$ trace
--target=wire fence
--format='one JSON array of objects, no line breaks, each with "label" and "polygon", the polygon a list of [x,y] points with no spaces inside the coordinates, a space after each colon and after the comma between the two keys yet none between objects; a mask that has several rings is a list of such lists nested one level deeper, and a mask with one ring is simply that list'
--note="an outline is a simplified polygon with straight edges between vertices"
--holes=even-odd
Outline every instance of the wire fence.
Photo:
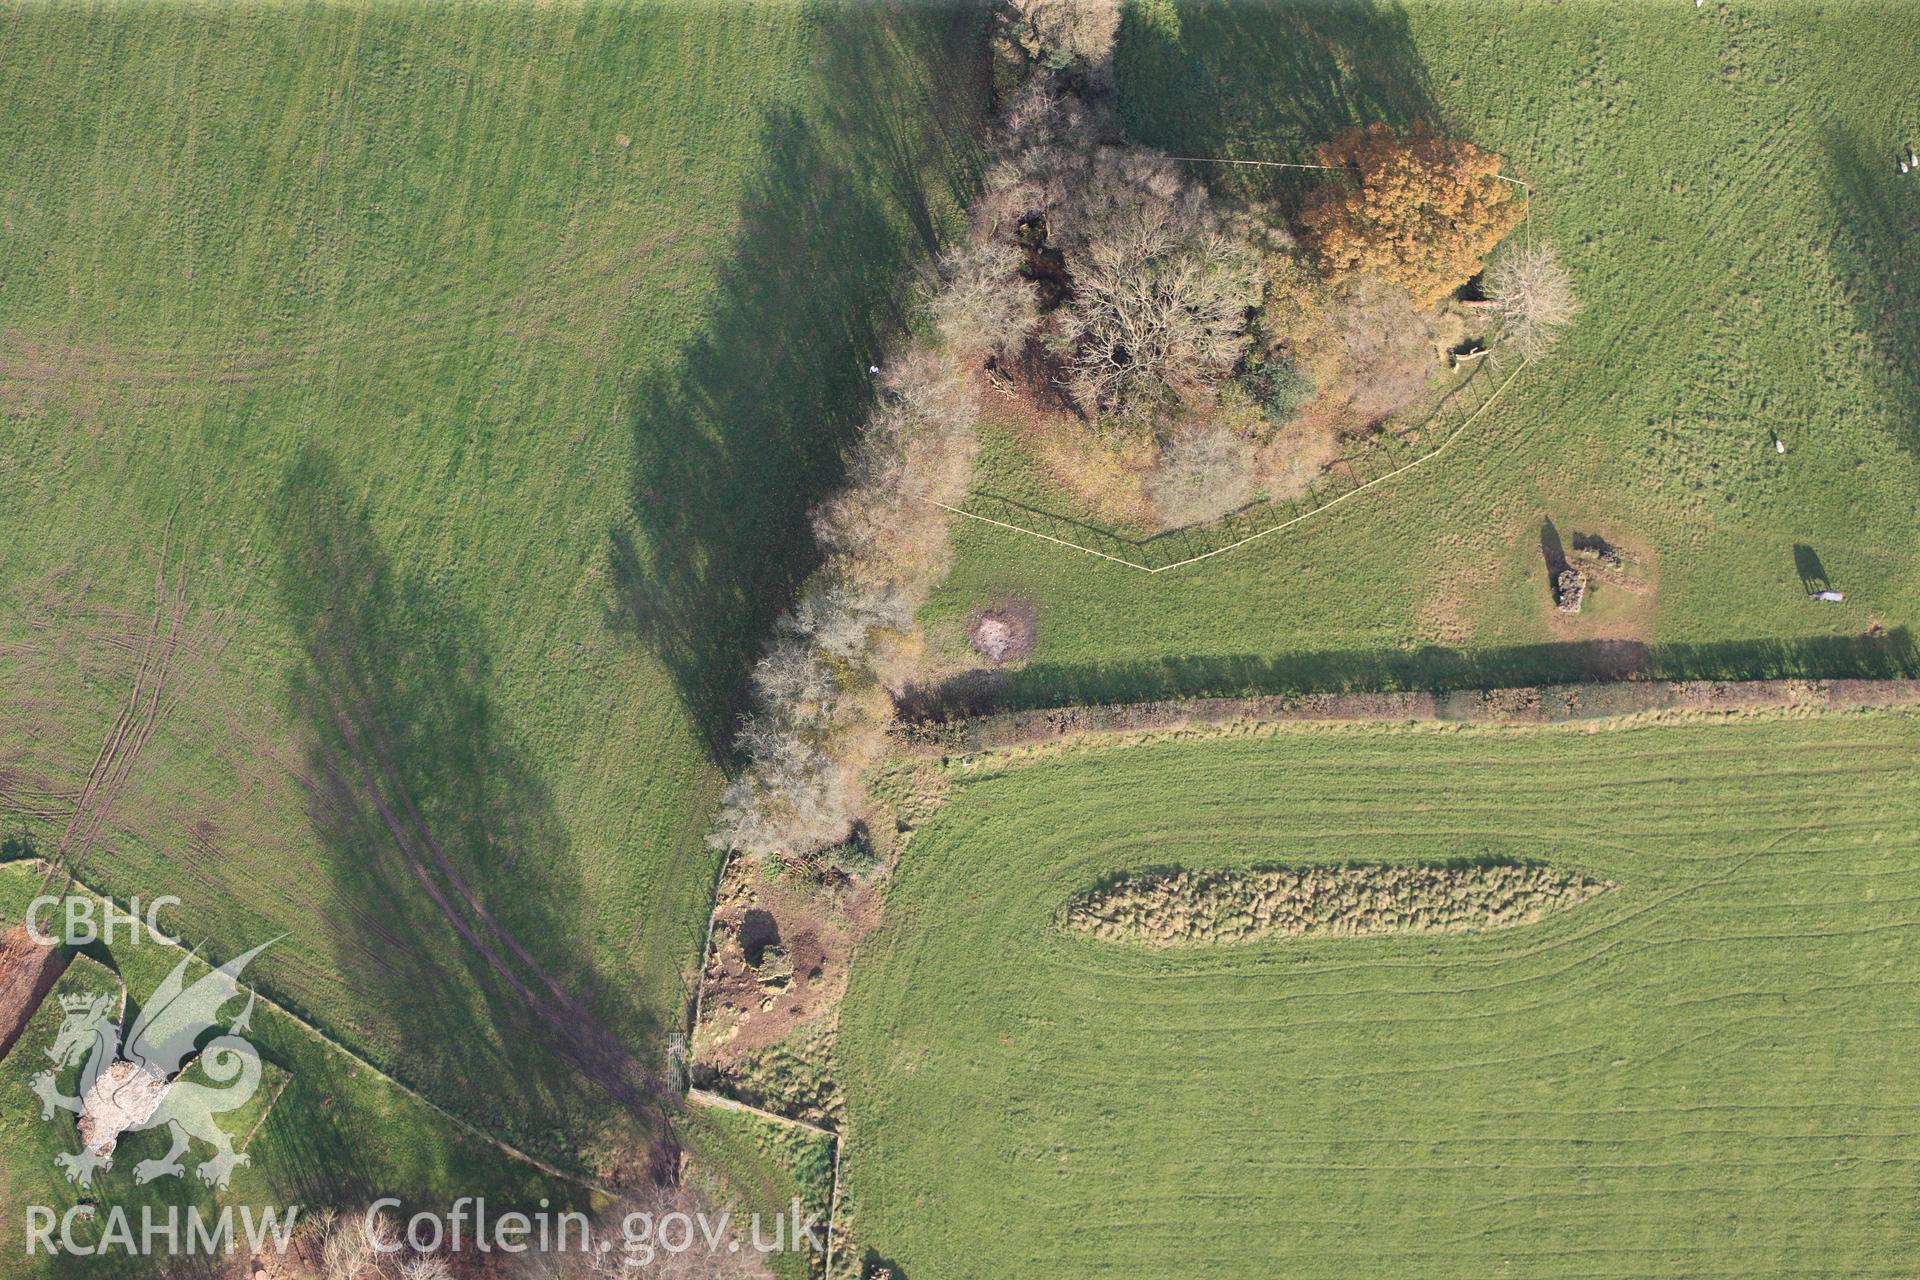
[{"label": "wire fence", "polygon": [[[1227,158],[1180,156],[1169,157],[1177,162],[1297,170],[1342,171],[1347,166]],[[1532,248],[1531,221],[1533,190],[1531,185],[1522,180],[1502,174],[1494,174],[1495,179],[1511,184],[1525,193],[1523,230],[1528,248]]]},{"label": "wire fence", "polygon": [[[1439,455],[1494,403],[1530,361],[1514,370],[1465,420],[1443,434],[1440,420],[1452,396],[1479,378],[1480,366],[1444,397],[1436,411],[1414,427],[1380,433],[1351,455],[1338,460],[1301,496],[1283,503],[1261,502],[1203,526],[1194,526],[1136,539],[1004,496],[974,490],[965,498],[972,509],[956,507],[922,495],[921,500],[954,515],[1152,575],[1206,561],[1295,526]],[[1306,171],[1338,171],[1343,165],[1173,155],[1177,162]],[[1524,237],[1530,249],[1533,187],[1521,179],[1495,174],[1524,193]]]},{"label": "wire fence", "polygon": [[[1007,497],[979,492],[970,493],[965,501],[995,514],[959,507],[924,496],[920,499],[951,514],[1148,574],[1158,574],[1209,560],[1296,526],[1441,455],[1496,402],[1530,362],[1522,362],[1467,417],[1449,429],[1440,422],[1445,406],[1414,427],[1377,436],[1364,449],[1335,463],[1305,495],[1286,503],[1260,503],[1205,526],[1194,526],[1147,538],[1133,539]],[[1455,392],[1473,384],[1480,374],[1477,369]],[[1051,524],[1054,533],[1034,526]]]}]

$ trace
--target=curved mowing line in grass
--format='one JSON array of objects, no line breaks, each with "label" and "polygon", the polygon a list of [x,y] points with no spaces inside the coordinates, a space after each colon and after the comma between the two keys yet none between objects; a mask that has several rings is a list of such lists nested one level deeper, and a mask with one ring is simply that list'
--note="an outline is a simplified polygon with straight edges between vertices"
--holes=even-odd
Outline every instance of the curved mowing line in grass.
[{"label": "curved mowing line in grass", "polygon": [[[841,1219],[907,1276],[1352,1276],[1485,1277],[1493,1257],[1515,1274],[1544,1277],[1892,1274],[1916,1246],[1910,1194],[1893,1175],[1920,1162],[1914,1068],[1902,1030],[1920,1021],[1920,988],[1911,963],[1920,880],[1914,717],[1871,713],[1485,732],[1362,730],[1160,740],[1022,760],[996,772],[957,772],[945,804],[921,825],[889,888],[888,920],[862,945],[843,1010],[836,1060],[849,1118]],[[1231,946],[1116,945],[1059,929],[1061,906],[1115,868],[1329,866],[1346,850],[1407,868],[1480,849],[1521,864],[1536,849],[1558,870],[1620,887],[1523,929]]]}]

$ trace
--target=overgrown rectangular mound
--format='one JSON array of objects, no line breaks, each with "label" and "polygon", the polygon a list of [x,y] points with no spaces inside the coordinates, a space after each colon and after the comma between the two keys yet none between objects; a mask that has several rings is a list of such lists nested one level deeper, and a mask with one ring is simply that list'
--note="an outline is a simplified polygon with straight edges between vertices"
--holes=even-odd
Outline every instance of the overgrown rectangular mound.
[{"label": "overgrown rectangular mound", "polygon": [[[1920,1246],[1910,1170],[1920,1161],[1920,1065],[1910,1047],[1920,1008],[1914,948],[1920,933],[1920,717],[1905,711],[1830,711],[1619,721],[1565,728],[1285,726],[954,758],[941,807],[921,820],[887,887],[887,920],[861,943],[842,1008],[833,1064],[849,1120],[838,1209],[867,1247],[912,1279],[1205,1276],[1212,1280],[1405,1276],[1434,1280],[1905,1275]],[[1322,867],[1347,855],[1411,869],[1456,850],[1520,865],[1529,859],[1619,887],[1523,929],[1304,937],[1275,945],[1118,945],[1061,928],[1063,907],[1116,869]]]},{"label": "overgrown rectangular mound", "polygon": [[1533,864],[1487,863],[1452,866],[1356,865],[1199,872],[1177,870],[1126,877],[1099,888],[1068,906],[1066,926],[1105,938],[1161,946],[1251,941],[1271,937],[1461,931],[1509,927],[1533,922],[1548,912],[1572,906],[1613,888],[1611,884]]}]

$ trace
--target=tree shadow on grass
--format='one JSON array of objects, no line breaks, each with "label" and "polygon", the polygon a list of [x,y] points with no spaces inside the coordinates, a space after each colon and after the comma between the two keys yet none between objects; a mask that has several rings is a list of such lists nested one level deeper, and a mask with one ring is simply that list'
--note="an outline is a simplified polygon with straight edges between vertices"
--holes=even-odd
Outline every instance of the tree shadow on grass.
[{"label": "tree shadow on grass", "polygon": [[[1424,63],[1414,45],[1404,13],[1397,6],[1362,0],[1292,3],[1228,0],[1145,0],[1128,8],[1116,57],[1123,125],[1129,139],[1187,156],[1312,163],[1317,146],[1346,128],[1382,120],[1401,127],[1419,118],[1440,124]],[[1199,171],[1216,190],[1295,206],[1325,175],[1244,167],[1204,166]]]},{"label": "tree shadow on grass", "polygon": [[577,1155],[569,1139],[620,1142],[610,1110],[625,1115],[650,1137],[659,1133],[654,1080],[630,1048],[653,1031],[643,1011],[580,950],[585,892],[567,855],[568,838],[540,779],[514,748],[514,734],[490,699],[491,676],[478,622],[445,602],[427,583],[392,566],[329,457],[309,450],[291,466],[282,493],[280,596],[305,652],[288,690],[292,710],[306,737],[310,817],[326,849],[334,915],[311,926],[328,931],[336,970],[354,985],[366,1018],[403,1046],[393,1073],[471,1122],[564,1160]]},{"label": "tree shadow on grass", "polygon": [[1874,345],[1870,376],[1891,417],[1900,445],[1920,460],[1920,367],[1913,358],[1920,346],[1920,278],[1913,269],[1912,246],[1920,242],[1920,205],[1910,189],[1896,194],[1893,183],[1911,184],[1920,178],[1897,175],[1891,150],[1883,147],[1870,151],[1857,135],[1830,125],[1821,133],[1840,225],[1831,249],[1836,272],[1850,282],[1855,321]]},{"label": "tree shadow on grass", "polygon": [[[977,129],[985,88],[969,64],[979,60],[977,11],[897,5],[832,17],[820,79],[849,89],[814,114],[777,110],[764,121],[765,171],[742,205],[739,230],[704,334],[685,348],[672,368],[643,373],[634,389],[631,517],[609,532],[613,623],[658,651],[713,755],[724,759],[740,707],[744,676],[774,618],[818,560],[806,523],[807,509],[840,480],[841,456],[874,392],[871,374],[887,337],[904,326],[908,272],[937,249],[938,209],[961,202],[978,166]],[[885,70],[900,58],[927,68],[926,103],[908,97]]]},{"label": "tree shadow on grass", "polygon": [[[1788,638],[1705,644],[1648,645],[1624,640],[1553,643],[1466,650],[1430,646],[1417,649],[1180,657],[1083,666],[1036,664],[1014,674],[996,693],[992,710],[1024,710],[1059,706],[1119,704],[1173,698],[1352,692],[1487,689],[1612,680],[1908,679],[1920,677],[1920,650],[1910,629],[1903,626],[1879,635]],[[930,694],[927,701],[937,719],[942,704]],[[979,714],[977,704],[963,713]]]}]

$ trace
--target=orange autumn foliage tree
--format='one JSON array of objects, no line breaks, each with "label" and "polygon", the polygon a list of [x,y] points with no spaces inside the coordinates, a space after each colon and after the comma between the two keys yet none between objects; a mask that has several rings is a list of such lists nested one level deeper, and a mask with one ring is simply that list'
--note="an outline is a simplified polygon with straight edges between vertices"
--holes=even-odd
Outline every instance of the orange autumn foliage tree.
[{"label": "orange autumn foliage tree", "polygon": [[1311,198],[1302,216],[1308,241],[1330,279],[1372,272],[1407,289],[1418,306],[1427,307],[1477,274],[1486,255],[1516,224],[1523,210],[1515,186],[1498,178],[1499,157],[1465,142],[1444,138],[1418,124],[1402,138],[1387,124],[1349,129],[1320,148],[1321,163],[1347,169],[1349,180],[1322,189]]}]

